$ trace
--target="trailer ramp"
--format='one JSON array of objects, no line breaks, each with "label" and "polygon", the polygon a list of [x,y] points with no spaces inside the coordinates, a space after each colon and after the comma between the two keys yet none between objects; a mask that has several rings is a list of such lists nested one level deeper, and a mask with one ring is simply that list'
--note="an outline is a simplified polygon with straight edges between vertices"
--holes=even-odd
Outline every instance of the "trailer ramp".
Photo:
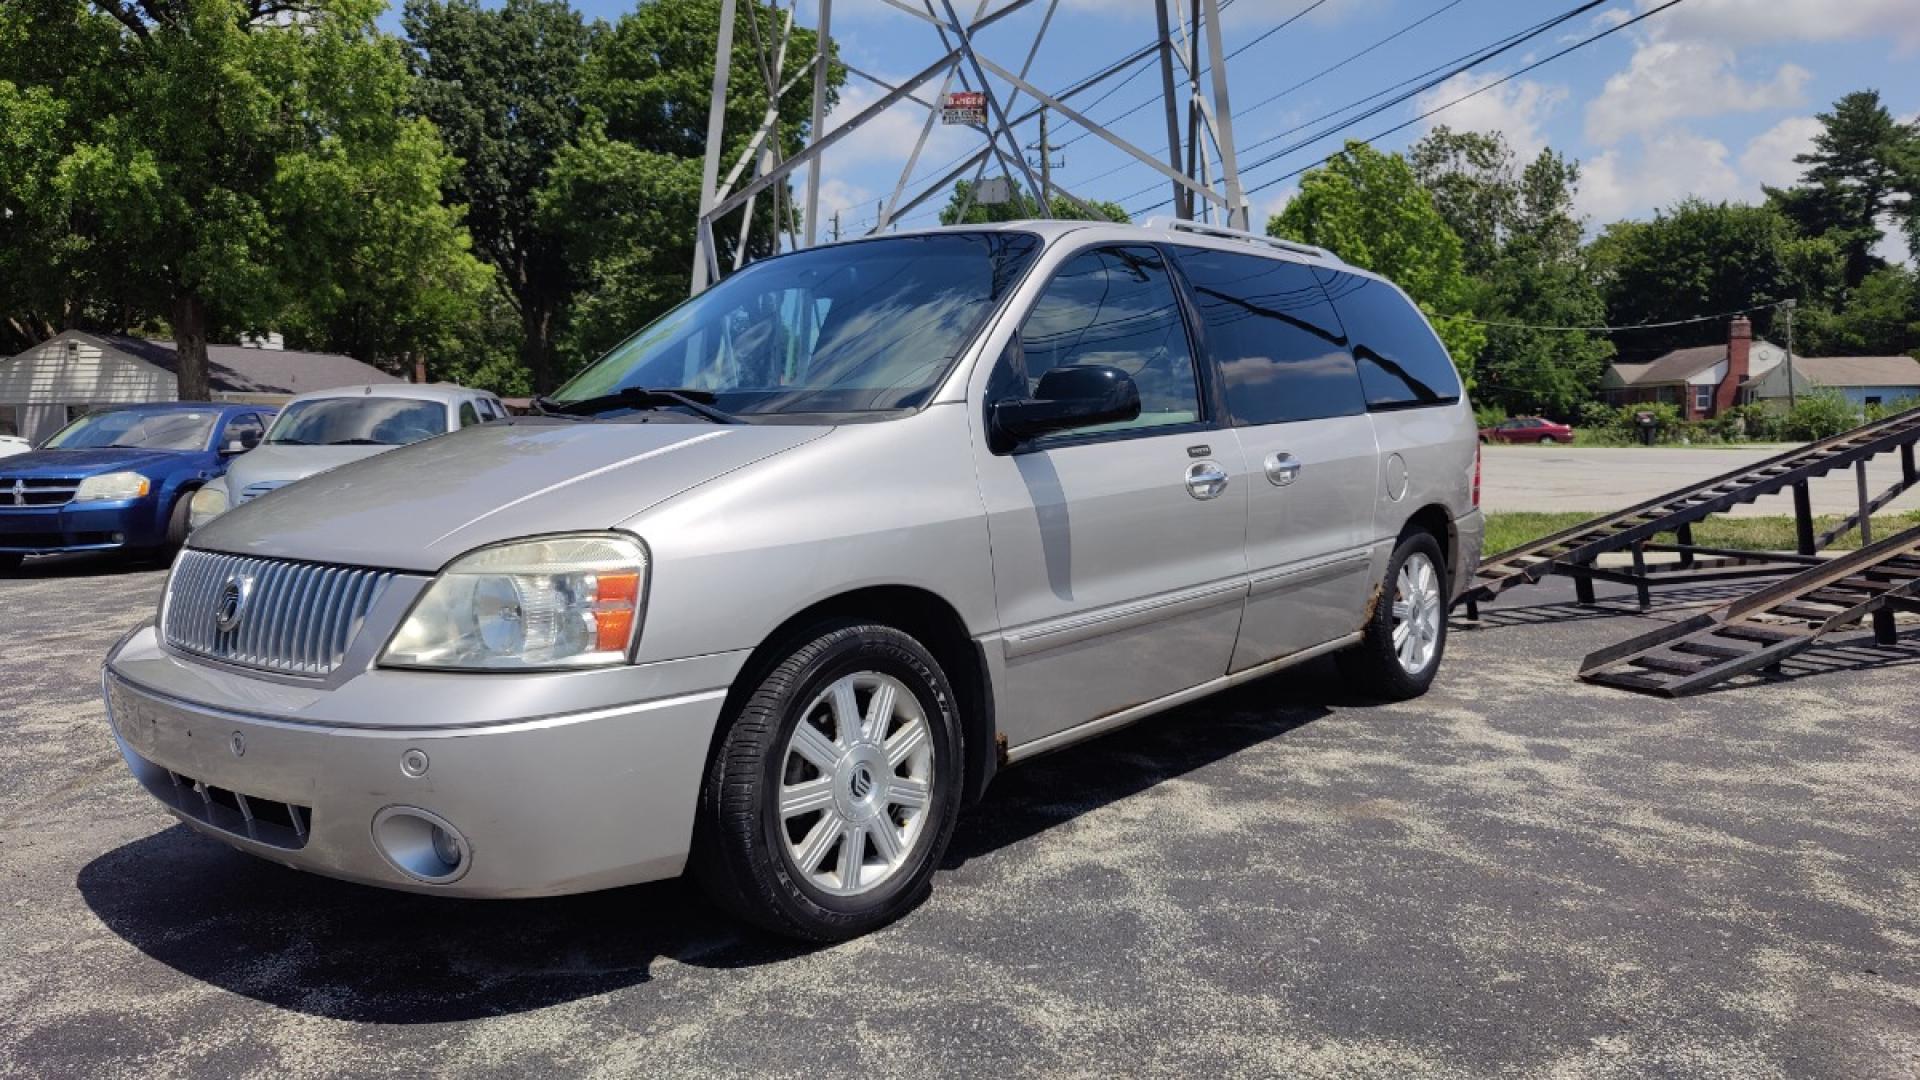
[{"label": "trailer ramp", "polygon": [[[1517,586],[1537,583],[1551,573],[1574,576],[1582,603],[1592,603],[1593,580],[1616,580],[1637,585],[1645,608],[1649,576],[1641,554],[1648,549],[1680,551],[1682,574],[1662,574],[1661,580],[1705,581],[1786,572],[1819,562],[1816,552],[1850,529],[1867,527],[1872,514],[1920,482],[1915,462],[1915,444],[1920,442],[1920,408],[1888,417],[1594,519],[1511,550],[1483,558],[1473,578],[1456,602],[1467,604],[1470,615],[1477,616],[1477,605]],[[1765,556],[1692,546],[1691,526],[1705,517],[1791,489],[1795,497],[1798,553]],[[1860,485],[1859,510],[1822,535],[1814,533],[1808,482],[1848,466],[1857,468]],[[1901,454],[1901,479],[1885,492],[1868,498],[1863,464],[1871,458],[1894,450]],[[1593,566],[1600,555],[1624,550],[1635,553],[1634,572],[1607,572]],[[1696,555],[1741,564],[1733,570],[1692,570]],[[1678,545],[1661,547],[1649,543],[1662,533],[1677,533]]]},{"label": "trailer ramp", "polygon": [[1871,618],[1876,641],[1890,645],[1896,641],[1896,611],[1920,612],[1920,526],[1843,555],[1712,610],[1590,654],[1582,664],[1580,678],[1596,684],[1671,697],[1688,695],[1752,671],[1776,668],[1784,659],[1812,647],[1823,637]]}]

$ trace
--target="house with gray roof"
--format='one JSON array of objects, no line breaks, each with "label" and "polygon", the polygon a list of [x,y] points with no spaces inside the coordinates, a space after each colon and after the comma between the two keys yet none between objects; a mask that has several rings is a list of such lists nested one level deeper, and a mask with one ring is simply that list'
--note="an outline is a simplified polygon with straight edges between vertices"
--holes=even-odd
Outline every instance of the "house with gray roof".
[{"label": "house with gray roof", "polygon": [[[16,356],[0,361],[0,434],[17,434],[37,443],[76,417],[104,406],[178,400],[178,366],[174,343],[132,336],[66,331]],[[215,401],[277,405],[298,394],[344,386],[404,381],[345,355],[285,350],[271,337],[240,345],[209,345],[209,378]]]},{"label": "house with gray roof", "polygon": [[[1920,398],[1920,361],[1908,356],[1806,357],[1795,355],[1793,365],[1796,392],[1800,395],[1819,388],[1837,392],[1857,408],[1891,404],[1899,400]],[[1753,397],[1758,400],[1780,401],[1788,397],[1785,370],[1783,366],[1751,382]]]},{"label": "house with gray roof", "polygon": [[[1795,354],[1788,366],[1786,350],[1770,342],[1753,338],[1749,321],[1743,316],[1731,320],[1727,343],[1674,350],[1647,362],[1611,364],[1601,383],[1601,398],[1614,406],[1658,402],[1673,404],[1687,420],[1710,419],[1733,407],[1758,401],[1783,403],[1791,397],[1826,389],[1838,392],[1858,408],[1920,395],[1920,362],[1908,356],[1866,357],[1812,357]],[[1792,394],[1788,385],[1789,367],[1792,372]]]}]

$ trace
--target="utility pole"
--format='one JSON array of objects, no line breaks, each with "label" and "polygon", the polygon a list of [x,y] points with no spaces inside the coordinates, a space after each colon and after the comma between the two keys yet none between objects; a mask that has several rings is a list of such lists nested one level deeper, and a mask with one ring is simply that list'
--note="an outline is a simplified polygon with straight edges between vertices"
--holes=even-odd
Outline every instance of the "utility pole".
[{"label": "utility pole", "polygon": [[838,242],[840,238],[840,211],[836,209],[832,215],[831,224],[831,237],[833,242]]},{"label": "utility pole", "polygon": [[1798,301],[1789,298],[1782,303],[1786,318],[1786,357],[1785,361],[1787,374],[1789,407],[1790,411],[1797,405],[1797,393],[1795,385],[1795,377],[1793,342],[1793,316]]},{"label": "utility pole", "polygon": [[1041,160],[1041,205],[1051,210],[1051,168],[1048,117],[1048,110],[1043,107],[1039,113],[1039,149]]}]

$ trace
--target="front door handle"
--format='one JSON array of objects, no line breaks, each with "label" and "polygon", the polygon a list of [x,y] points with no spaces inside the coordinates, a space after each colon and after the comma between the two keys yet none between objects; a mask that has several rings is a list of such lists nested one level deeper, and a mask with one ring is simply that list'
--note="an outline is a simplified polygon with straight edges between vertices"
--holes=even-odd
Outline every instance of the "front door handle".
[{"label": "front door handle", "polygon": [[1268,454],[1264,462],[1265,475],[1273,485],[1282,487],[1290,485],[1296,480],[1302,467],[1300,461],[1291,454],[1282,452]]},{"label": "front door handle", "polygon": [[1222,466],[1212,461],[1200,461],[1192,464],[1186,471],[1186,485],[1189,492],[1194,498],[1204,500],[1215,498],[1227,489],[1229,476]]}]

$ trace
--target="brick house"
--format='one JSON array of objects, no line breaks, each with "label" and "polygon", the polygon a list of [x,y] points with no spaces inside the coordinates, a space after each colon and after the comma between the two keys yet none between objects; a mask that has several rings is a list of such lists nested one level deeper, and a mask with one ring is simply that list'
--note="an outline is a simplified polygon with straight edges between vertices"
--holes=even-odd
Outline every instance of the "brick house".
[{"label": "brick house", "polygon": [[[1731,408],[1755,400],[1754,383],[1785,362],[1786,350],[1763,339],[1754,339],[1750,322],[1744,315],[1732,318],[1726,343],[1675,350],[1648,362],[1611,364],[1600,383],[1601,398],[1613,406],[1659,402],[1675,405],[1687,420],[1710,419]],[[1804,375],[1796,372],[1796,385],[1803,393],[1809,388]]]}]

